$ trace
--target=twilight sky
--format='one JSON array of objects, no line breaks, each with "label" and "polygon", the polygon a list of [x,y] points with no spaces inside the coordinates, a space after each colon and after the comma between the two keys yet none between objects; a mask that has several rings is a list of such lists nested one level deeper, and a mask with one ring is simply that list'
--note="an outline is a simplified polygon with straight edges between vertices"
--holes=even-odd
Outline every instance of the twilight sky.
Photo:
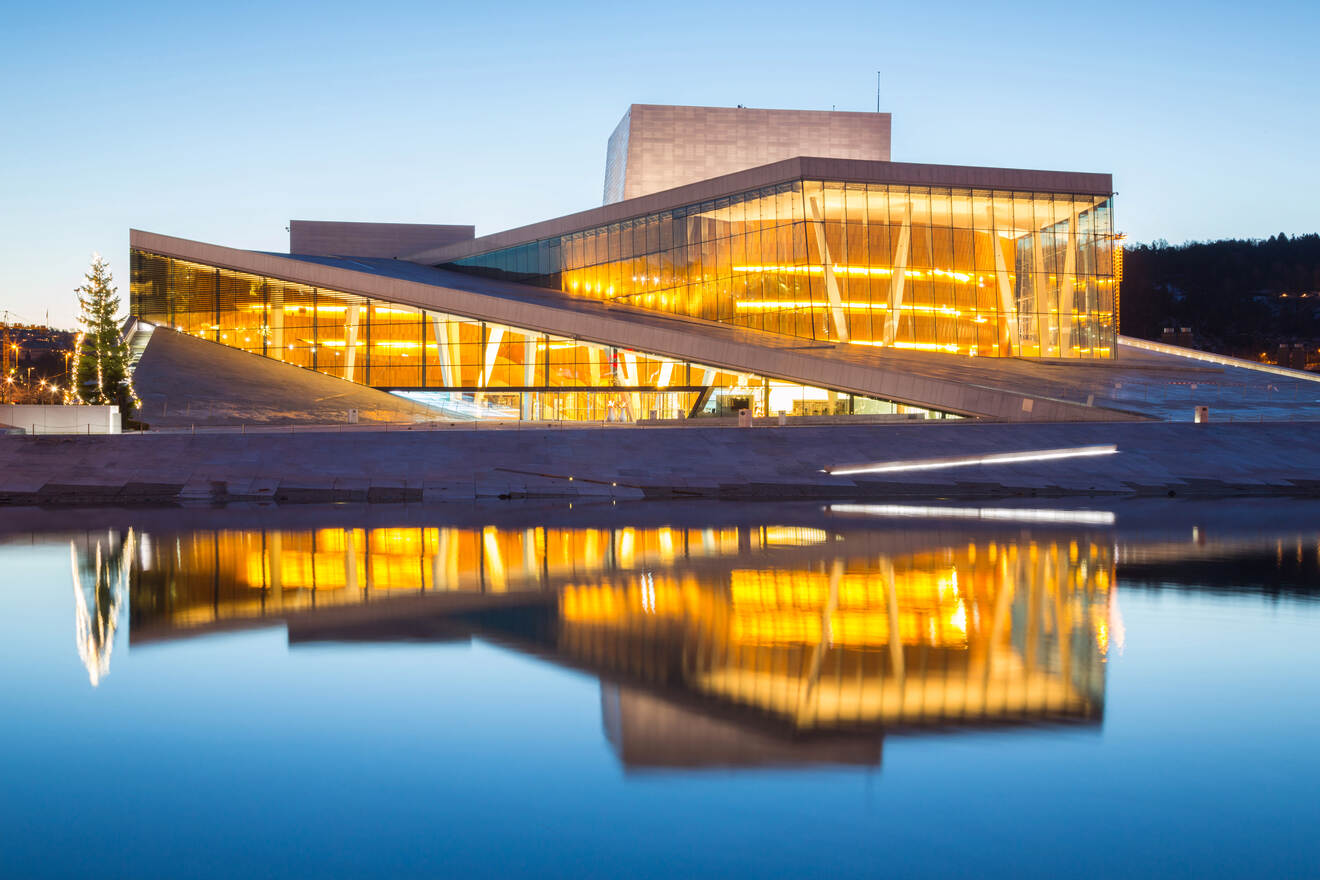
[{"label": "twilight sky", "polygon": [[0,35],[0,306],[24,320],[73,326],[75,288],[94,250],[108,256],[126,305],[129,227],[240,247],[285,251],[289,218],[476,224],[479,235],[592,207],[600,202],[606,137],[631,102],[873,111],[876,70],[882,73],[881,109],[892,112],[894,160],[1107,172],[1115,176],[1117,228],[1136,241],[1253,237],[1318,231],[1320,194],[1319,4],[1301,2],[1068,4],[960,2],[710,3],[417,3],[141,3],[48,3],[8,7]]}]

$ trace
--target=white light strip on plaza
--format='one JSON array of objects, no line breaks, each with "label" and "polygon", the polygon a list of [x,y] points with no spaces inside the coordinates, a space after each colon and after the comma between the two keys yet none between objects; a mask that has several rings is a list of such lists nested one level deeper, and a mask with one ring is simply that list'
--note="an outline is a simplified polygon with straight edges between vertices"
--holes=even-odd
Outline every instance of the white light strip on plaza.
[{"label": "white light strip on plaza", "polygon": [[846,465],[824,469],[826,473],[836,476],[914,471],[978,465],[988,465],[1043,461],[1114,454],[1118,451],[1116,445],[1091,446],[991,454],[987,455],[898,461]]},{"label": "white light strip on plaza", "polygon": [[1098,525],[1113,525],[1116,521],[1115,513],[1108,511],[994,508],[937,507],[933,506],[906,505],[834,504],[825,507],[828,513],[885,517],[950,518],[1024,522],[1041,522]]}]

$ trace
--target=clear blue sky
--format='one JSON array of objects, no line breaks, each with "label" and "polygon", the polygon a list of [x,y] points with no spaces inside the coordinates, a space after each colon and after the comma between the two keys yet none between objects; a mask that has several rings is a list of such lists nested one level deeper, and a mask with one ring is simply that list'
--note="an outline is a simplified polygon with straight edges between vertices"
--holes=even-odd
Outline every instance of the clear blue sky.
[{"label": "clear blue sky", "polygon": [[875,71],[882,71],[882,109],[893,112],[895,160],[1113,172],[1118,227],[1138,241],[1254,237],[1317,231],[1320,194],[1320,65],[1316,52],[1320,4],[1264,1],[1250,4],[1079,4],[958,2],[712,3],[444,3],[166,4],[146,1],[133,4],[16,4],[6,8],[0,42],[0,309],[71,327],[75,287],[94,250],[105,254],[127,299],[127,229],[134,227],[242,247],[286,250],[289,218],[477,224],[479,235],[598,204],[607,135],[631,102],[854,110],[875,109]]}]

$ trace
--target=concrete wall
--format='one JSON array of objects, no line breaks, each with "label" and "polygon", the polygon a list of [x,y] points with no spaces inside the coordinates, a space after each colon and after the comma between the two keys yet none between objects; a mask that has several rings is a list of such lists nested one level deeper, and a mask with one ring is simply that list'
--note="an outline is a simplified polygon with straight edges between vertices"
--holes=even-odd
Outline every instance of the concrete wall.
[{"label": "concrete wall", "polygon": [[[611,151],[627,158],[624,170],[607,168],[605,203],[628,199],[799,156],[890,161],[891,116],[887,113],[872,113],[679,106],[633,104],[611,138]],[[615,186],[610,187],[612,169]]]},{"label": "concrete wall", "polygon": [[30,434],[119,434],[121,430],[121,415],[117,406],[18,405],[14,404],[2,404],[0,408],[0,425],[16,428]]},{"label": "concrete wall", "polygon": [[290,225],[290,253],[314,255],[332,255],[389,258],[399,258],[418,251],[472,239],[475,234],[475,227],[470,225],[449,225],[316,221],[291,220]]},{"label": "concrete wall", "polygon": [[[849,499],[890,504],[909,498],[1285,495],[1320,498],[1320,423],[1204,424],[1160,422],[1036,424],[921,422],[889,425],[783,428],[531,428],[519,430],[415,427],[411,430],[315,429],[216,434],[126,433],[116,437],[0,437],[0,504],[275,500],[285,502],[470,500],[502,497],[556,497],[604,500],[667,497]],[[836,476],[823,469],[863,462],[982,457],[988,454],[1066,449],[1104,444],[1118,447],[1114,454]],[[1109,507],[1110,501],[1099,499],[1082,506]]]}]

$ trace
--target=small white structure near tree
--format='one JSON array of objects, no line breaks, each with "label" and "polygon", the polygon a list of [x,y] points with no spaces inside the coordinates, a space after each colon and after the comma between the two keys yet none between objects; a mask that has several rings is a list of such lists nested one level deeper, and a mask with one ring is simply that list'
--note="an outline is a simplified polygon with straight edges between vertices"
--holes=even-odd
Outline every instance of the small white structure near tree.
[{"label": "small white structure near tree", "polygon": [[29,434],[121,434],[121,412],[117,404],[75,406],[55,404],[0,404],[0,434],[7,428]]}]

